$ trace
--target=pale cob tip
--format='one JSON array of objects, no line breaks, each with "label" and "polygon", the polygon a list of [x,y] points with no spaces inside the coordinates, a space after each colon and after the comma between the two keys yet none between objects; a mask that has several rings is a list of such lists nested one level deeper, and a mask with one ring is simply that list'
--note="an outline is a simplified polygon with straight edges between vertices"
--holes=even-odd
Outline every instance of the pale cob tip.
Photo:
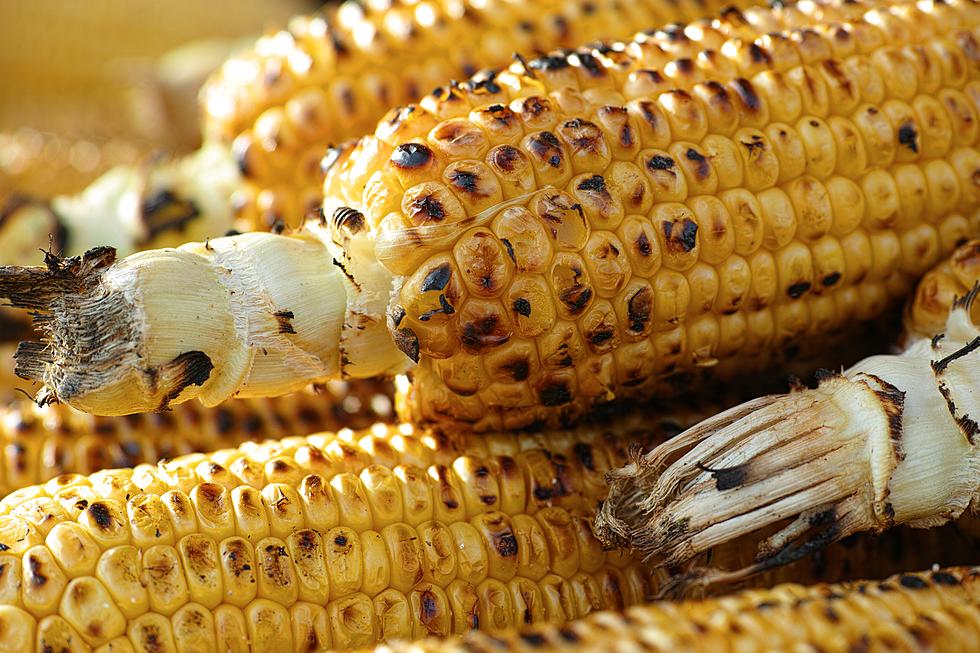
[{"label": "pale cob tip", "polygon": [[943,333],[914,342],[900,355],[872,356],[842,373],[822,372],[817,387],[756,399],[712,417],[607,475],[611,490],[596,520],[596,533],[607,545],[630,546],[656,565],[675,569],[717,546],[738,538],[751,537],[758,541],[755,562],[737,570],[698,567],[674,580],[672,588],[694,584],[731,582],[798,559],[858,531],[882,531],[898,524],[930,528],[956,518],[980,498],[980,431],[976,419],[980,409],[975,390],[980,378],[980,332],[969,316],[980,289],[978,282],[969,293],[954,302]]}]

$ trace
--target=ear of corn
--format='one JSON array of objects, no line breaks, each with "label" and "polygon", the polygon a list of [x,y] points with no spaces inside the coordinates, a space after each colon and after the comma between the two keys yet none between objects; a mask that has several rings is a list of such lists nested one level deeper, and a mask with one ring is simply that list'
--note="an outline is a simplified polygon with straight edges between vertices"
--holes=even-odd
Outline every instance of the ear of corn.
[{"label": "ear of corn", "polygon": [[[605,492],[604,473],[627,460],[627,446],[655,443],[690,422],[690,415],[664,421],[638,411],[611,424],[563,432],[455,436],[380,424],[368,431],[295,437],[186,456],[155,466],[58,477],[42,485],[22,488],[0,502],[0,652],[110,646],[165,653],[197,649],[276,651],[322,651],[373,645],[376,641],[462,634],[474,628],[498,632],[539,622],[559,624],[605,609],[620,609],[656,594],[659,579],[622,551],[602,549],[591,533],[590,521]],[[802,580],[848,575],[852,564],[870,571],[887,559],[900,566],[909,564],[908,552],[923,552],[924,541],[905,539],[895,544],[859,542],[855,550],[830,551],[823,565],[795,568],[791,576]],[[929,548],[930,559],[942,559],[956,540],[947,530],[945,548]],[[721,558],[746,556],[734,548],[718,549]]]},{"label": "ear of corn", "polygon": [[[94,412],[115,413],[153,409],[197,396],[210,405],[238,391],[248,396],[286,392],[310,379],[412,370],[416,389],[406,404],[413,420],[484,429],[571,422],[596,403],[691,387],[698,378],[767,366],[805,342],[881,314],[909,290],[915,277],[977,227],[976,120],[977,67],[972,4],[819,3],[727,14],[721,19],[646,36],[624,46],[598,47],[533,59],[441,90],[382,121],[375,135],[335,155],[327,178],[325,216],[294,237],[251,235],[142,254],[116,264],[106,249],[41,270],[8,270],[0,289],[20,305],[41,308],[53,341],[83,342],[78,350],[30,345],[21,352],[22,374],[47,382],[49,395]],[[112,315],[113,333],[87,326],[94,315]],[[284,332],[278,315],[292,315]]]},{"label": "ear of corn", "polygon": [[432,640],[389,645],[376,649],[377,653],[413,652],[448,652],[533,651],[655,650],[669,652],[779,650],[904,650],[965,651],[980,648],[980,571],[976,568],[952,568],[894,576],[883,582],[873,581],[817,586],[783,585],[767,590],[746,591],[729,597],[701,602],[665,603],[631,607],[621,613],[599,613],[565,626],[546,625],[500,634],[469,633],[461,642]]},{"label": "ear of corn", "polygon": [[94,417],[61,405],[37,406],[23,398],[0,407],[0,496],[25,486],[39,484],[62,474],[91,474],[104,469],[134,466],[197,452],[206,452],[236,447],[243,442],[342,428],[360,429],[393,418],[391,391],[388,382],[356,380],[348,382],[332,382],[313,391],[304,391],[273,399],[235,399],[210,409],[192,404],[178,406],[172,411],[113,418]]},{"label": "ear of corn", "polygon": [[[691,575],[697,581],[731,580],[799,558],[831,542],[863,530],[882,531],[900,523],[928,529],[980,508],[980,395],[980,326],[971,317],[980,288],[980,278],[973,278],[970,291],[952,303],[942,332],[914,339],[901,354],[868,357],[842,373],[822,372],[816,388],[758,398],[711,418],[648,453],[634,463],[610,475],[611,489],[596,526],[605,541],[631,545],[661,566],[681,565],[707,549],[749,535],[762,538],[754,562],[734,570],[704,569]],[[966,269],[976,246],[970,242],[923,282],[927,287]],[[916,316],[924,293],[920,289],[909,315]]]},{"label": "ear of corn", "polygon": [[323,197],[320,162],[328,148],[372,130],[388,108],[417,100],[425,93],[450,79],[463,79],[484,68],[506,65],[516,53],[530,54],[602,40],[629,37],[635,30],[719,14],[724,7],[758,4],[752,0],[720,1],[612,0],[521,2],[517,0],[464,1],[432,0],[420,3],[397,0],[376,5],[349,1],[314,16],[293,18],[287,29],[261,38],[252,50],[228,61],[201,91],[206,134],[211,140],[231,142],[247,183],[233,201],[243,220],[254,229],[267,229],[278,220],[297,225],[305,213],[318,207]]},{"label": "ear of corn", "polygon": [[[1,650],[44,649],[69,639],[92,648],[125,638],[138,650],[173,651],[217,641],[219,649],[244,636],[255,651],[291,651],[301,641],[314,650],[366,646],[380,640],[457,634],[475,627],[498,630],[536,621],[564,622],[602,608],[618,608],[640,600],[652,591],[652,580],[632,559],[601,548],[591,534],[590,516],[605,490],[603,473],[626,456],[617,440],[602,429],[550,435],[445,436],[380,425],[369,432],[315,435],[184,457],[160,465],[59,477],[41,486],[26,487],[0,500],[0,602],[5,620]],[[656,434],[625,429],[641,441]]]}]

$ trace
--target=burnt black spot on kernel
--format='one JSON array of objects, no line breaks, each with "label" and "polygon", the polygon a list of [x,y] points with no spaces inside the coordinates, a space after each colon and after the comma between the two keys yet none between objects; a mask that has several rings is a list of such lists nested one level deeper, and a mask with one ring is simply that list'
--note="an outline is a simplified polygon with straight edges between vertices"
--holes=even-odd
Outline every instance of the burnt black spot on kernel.
[{"label": "burnt black spot on kernel", "polygon": [[641,232],[636,239],[636,250],[641,256],[646,257],[651,255],[652,251],[652,246],[650,241],[645,232]]},{"label": "burnt black spot on kernel", "polygon": [[540,398],[543,405],[549,407],[559,406],[569,403],[572,399],[571,393],[565,382],[560,382],[550,383],[540,389]]},{"label": "burnt black spot on kernel", "polygon": [[426,311],[417,317],[419,320],[425,322],[430,320],[435,315],[440,314],[451,315],[455,313],[455,309],[448,301],[444,294],[440,294],[439,297],[440,307]]},{"label": "burnt black spot on kernel", "polygon": [[42,587],[47,583],[48,579],[42,572],[42,562],[34,555],[30,555],[27,559],[30,576],[30,584],[35,587]]},{"label": "burnt black spot on kernel", "polygon": [[516,259],[514,250],[512,245],[508,239],[502,238],[500,239],[505,248],[507,253],[512,262],[516,263]]},{"label": "burnt black spot on kernel", "polygon": [[526,381],[530,374],[530,363],[525,357],[504,363],[500,369],[505,372],[515,381]]},{"label": "burnt black spot on kernel", "polygon": [[685,155],[687,159],[695,163],[695,174],[699,180],[706,180],[710,175],[711,169],[707,158],[695,149],[690,148],[686,151]]},{"label": "burnt black spot on kernel", "polygon": [[531,59],[528,63],[528,67],[533,70],[550,71],[568,68],[570,65],[565,56],[560,54],[554,54]]},{"label": "burnt black spot on kernel", "polygon": [[763,64],[769,66],[772,62],[772,56],[767,50],[754,42],[750,44],[748,50],[749,56],[754,63]]},{"label": "burnt black spot on kernel", "polygon": [[696,245],[696,237],[698,228],[697,223],[688,218],[684,218],[680,223],[668,222],[663,222],[663,230],[668,250],[687,252],[691,252]]},{"label": "burnt black spot on kernel", "polygon": [[509,529],[493,534],[493,546],[500,556],[505,557],[512,557],[517,555],[518,550],[518,546],[516,538],[513,532]]},{"label": "burnt black spot on kernel", "polygon": [[760,109],[762,103],[760,98],[750,81],[742,78],[737,78],[732,84],[745,107],[752,111],[756,111]]},{"label": "burnt black spot on kernel", "polygon": [[439,616],[438,603],[433,592],[429,591],[424,591],[421,595],[421,602],[420,618],[423,623],[428,623],[432,622]]},{"label": "burnt black spot on kernel", "polygon": [[913,124],[911,123],[905,123],[898,129],[898,139],[900,144],[906,147],[914,153],[918,153],[918,135]]},{"label": "burnt black spot on kernel", "polygon": [[338,547],[344,547],[348,545],[348,540],[346,536],[341,534],[334,537],[334,544]]},{"label": "burnt black spot on kernel", "polygon": [[520,638],[530,646],[533,647],[539,647],[544,646],[547,642],[546,638],[541,633],[528,632],[520,633]]},{"label": "burnt black spot on kernel", "polygon": [[577,187],[580,190],[588,191],[603,194],[608,194],[607,188],[604,178],[600,175],[594,175],[582,181]]},{"label": "burnt black spot on kernel", "polygon": [[104,503],[97,502],[90,505],[87,510],[90,515],[98,526],[103,529],[108,529],[112,524],[112,520],[110,510]]},{"label": "burnt black spot on kernel", "polygon": [[477,194],[479,189],[479,176],[472,172],[461,170],[456,170],[449,174],[449,181],[453,187],[465,193],[473,195]]},{"label": "burnt black spot on kernel", "polygon": [[531,304],[526,298],[516,298],[512,305],[514,311],[520,315],[528,318],[531,314]]},{"label": "burnt black spot on kernel", "polygon": [[824,276],[821,282],[823,286],[827,287],[835,285],[841,278],[842,276],[840,272],[833,272]]},{"label": "burnt black spot on kernel", "polygon": [[589,302],[592,296],[592,291],[589,287],[577,283],[563,290],[559,294],[559,298],[572,314],[576,314],[582,311]]},{"label": "burnt black spot on kernel", "polygon": [[391,162],[397,167],[408,170],[420,168],[428,164],[433,157],[433,153],[426,145],[419,143],[405,143],[396,147],[391,157]]},{"label": "burnt black spot on kernel", "polygon": [[449,282],[451,277],[451,266],[447,262],[430,271],[425,278],[420,288],[421,292],[437,291],[441,291],[445,289]]},{"label": "burnt black spot on kernel", "polygon": [[670,157],[659,155],[654,155],[646,163],[647,167],[652,170],[671,170],[675,165],[675,161]]},{"label": "burnt black spot on kernel", "polygon": [[506,145],[497,148],[493,151],[491,163],[499,169],[505,172],[511,172],[515,170],[517,163],[523,156],[519,150],[512,146]]},{"label": "burnt black spot on kernel", "polygon": [[417,198],[411,202],[409,209],[412,218],[417,221],[422,222],[441,222],[446,216],[445,209],[440,201],[433,195],[429,194]]},{"label": "burnt black spot on kernel", "polygon": [[497,315],[487,315],[487,316],[466,322],[462,325],[460,339],[466,346],[477,348],[494,347],[509,341],[509,336],[505,333]]},{"label": "burnt black spot on kernel", "polygon": [[561,130],[570,144],[577,151],[597,151],[602,142],[602,135],[600,129],[595,123],[579,118],[575,118],[563,123]]},{"label": "burnt black spot on kernel", "polygon": [[577,55],[577,57],[580,64],[592,77],[599,77],[605,74],[606,71],[599,61],[593,55],[586,53],[581,53]]},{"label": "burnt black spot on kernel", "polygon": [[653,296],[652,292],[649,288],[645,287],[638,290],[631,296],[628,302],[628,312],[629,329],[634,332],[638,333],[643,332],[650,321],[653,307]]},{"label": "burnt black spot on kernel", "polygon": [[479,498],[482,503],[486,505],[492,505],[496,503],[497,497],[493,495],[481,495]]},{"label": "burnt black spot on kernel", "polygon": [[798,299],[811,288],[811,282],[803,281],[791,285],[787,290],[787,295],[793,299]]},{"label": "burnt black spot on kernel", "polygon": [[563,627],[558,629],[558,633],[561,638],[565,641],[569,643],[575,643],[580,641],[580,637],[572,628],[568,627]]},{"label": "burnt black spot on kernel", "polygon": [[949,573],[941,571],[931,573],[931,579],[935,584],[952,586],[961,584],[958,578],[955,576]]},{"label": "burnt black spot on kernel", "polygon": [[924,589],[928,588],[928,583],[918,576],[910,575],[904,575],[900,577],[899,582],[905,588],[918,590],[919,589]]},{"label": "burnt black spot on kernel", "polygon": [[594,345],[600,345],[610,340],[614,337],[614,330],[607,325],[601,325],[588,334],[589,341]]},{"label": "burnt black spot on kernel", "polygon": [[543,132],[531,138],[528,143],[528,147],[531,153],[554,168],[560,167],[562,160],[562,151],[557,137],[552,132]]},{"label": "burnt black spot on kernel", "polygon": [[475,94],[495,94],[499,93],[503,90],[496,81],[496,72],[491,70],[482,72],[477,75],[464,84],[465,89]]},{"label": "burnt black spot on kernel", "polygon": [[694,73],[696,69],[694,62],[690,58],[684,58],[676,59],[674,63],[679,72],[680,72],[684,75],[690,75]]},{"label": "burnt black spot on kernel", "polygon": [[291,322],[295,316],[293,311],[285,310],[273,312],[273,315],[277,322],[277,331],[281,334],[295,334],[296,332]]}]

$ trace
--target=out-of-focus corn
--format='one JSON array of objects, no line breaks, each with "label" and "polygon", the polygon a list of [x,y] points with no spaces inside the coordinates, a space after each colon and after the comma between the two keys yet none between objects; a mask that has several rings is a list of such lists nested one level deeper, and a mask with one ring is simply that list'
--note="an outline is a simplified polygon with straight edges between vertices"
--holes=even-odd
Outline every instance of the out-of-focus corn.
[{"label": "out-of-focus corn", "polygon": [[[966,296],[977,284],[980,279],[980,240],[972,240],[958,248],[953,254],[927,273],[920,282],[912,299],[906,307],[904,323],[907,340],[925,337],[929,337],[944,330],[947,317],[955,300]],[[971,319],[980,325],[980,302],[971,302]]]},{"label": "out-of-focus corn", "polygon": [[59,404],[39,407],[24,398],[0,407],[0,495],[68,473],[89,474],[105,469],[134,466],[197,452],[208,452],[237,446],[246,441],[283,437],[344,428],[363,428],[393,419],[390,383],[380,381],[354,380],[333,382],[317,388],[272,399],[233,399],[209,410],[198,404],[180,405],[172,411],[116,417],[95,417]]},{"label": "out-of-focus corn", "polygon": [[376,653],[450,653],[487,653],[495,651],[561,652],[657,650],[666,653],[708,651],[875,651],[922,650],[955,652],[980,650],[980,568],[963,567],[897,575],[887,580],[813,586],[783,585],[767,590],[752,590],[727,597],[700,602],[664,603],[632,607],[620,613],[603,612],[564,626],[546,625],[491,635],[472,632],[461,640],[400,643],[376,648]]},{"label": "out-of-focus corn", "polygon": [[247,183],[234,202],[242,218],[254,228],[266,229],[279,219],[294,225],[310,210],[319,207],[322,197],[321,161],[328,145],[337,145],[370,131],[390,107],[418,100],[427,91],[450,80],[466,78],[482,68],[505,65],[518,52],[526,55],[582,45],[591,41],[629,37],[635,30],[715,15],[728,5],[744,7],[759,3],[754,0],[632,0],[539,1],[507,0],[388,0],[370,3],[350,1],[312,16],[293,18],[287,29],[261,38],[252,50],[228,61],[201,91],[206,137],[231,142]]},{"label": "out-of-focus corn", "polygon": [[613,433],[602,428],[549,435],[446,436],[383,425],[368,432],[315,435],[178,458],[158,466],[59,477],[43,485],[23,488],[0,501],[0,596],[10,650],[43,650],[69,637],[94,648],[127,637],[136,650],[187,650],[201,642],[217,641],[217,651],[249,641],[254,652],[293,651],[301,641],[312,650],[366,646],[378,641],[460,633],[478,626],[492,631],[540,621],[561,623],[599,609],[618,608],[640,601],[654,590],[652,580],[637,562],[617,551],[604,551],[591,534],[591,518],[605,491],[604,472],[625,460],[623,435],[631,434],[637,442],[660,437],[648,416],[638,426]]}]

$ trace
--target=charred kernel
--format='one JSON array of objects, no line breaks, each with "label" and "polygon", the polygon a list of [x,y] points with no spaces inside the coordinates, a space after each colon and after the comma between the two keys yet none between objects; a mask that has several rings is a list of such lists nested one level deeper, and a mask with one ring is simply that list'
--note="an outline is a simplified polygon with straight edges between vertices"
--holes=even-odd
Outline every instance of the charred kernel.
[{"label": "charred kernel", "polygon": [[496,168],[504,172],[512,172],[524,161],[524,156],[521,151],[514,147],[509,145],[504,145],[498,147],[491,151],[490,156],[490,163]]},{"label": "charred kernel", "polygon": [[438,222],[443,220],[446,216],[446,211],[443,205],[435,195],[423,195],[413,200],[409,205],[409,217],[416,222]]},{"label": "charred kernel", "polygon": [[791,285],[787,290],[787,295],[793,299],[798,299],[802,296],[812,287],[810,282],[803,281]]},{"label": "charred kernel", "polygon": [[556,382],[544,385],[539,391],[542,404],[550,407],[564,405],[572,401],[572,395],[570,390],[566,384],[562,382]]},{"label": "charred kernel", "polygon": [[919,152],[918,143],[918,136],[914,124],[908,123],[899,127],[898,134],[898,139],[899,143],[915,153]]},{"label": "charred kernel", "polygon": [[691,252],[696,245],[696,239],[698,228],[697,223],[688,218],[684,218],[679,224],[674,222],[666,221],[662,223],[663,233],[668,251],[674,251]]},{"label": "charred kernel", "polygon": [[629,298],[627,312],[628,310],[629,329],[634,332],[639,333],[645,332],[651,321],[653,306],[653,294],[651,289],[645,286],[639,289]]},{"label": "charred kernel", "polygon": [[911,589],[925,589],[929,587],[928,583],[918,576],[910,575],[902,575],[899,579],[899,583],[904,587]]},{"label": "charred kernel", "polygon": [[529,317],[531,314],[531,304],[526,298],[519,298],[514,300],[512,307],[515,312],[525,317]]},{"label": "charred kernel", "polygon": [[[448,263],[444,263],[430,272],[425,278],[420,288],[421,292],[426,292],[435,290],[440,291],[444,290],[450,281],[452,271],[451,267]],[[397,323],[394,325],[397,327]]]},{"label": "charred kernel", "polygon": [[560,143],[555,135],[550,132],[542,132],[538,134],[531,136],[527,142],[528,151],[532,154],[539,160],[554,168],[558,168],[562,165],[563,153]]},{"label": "charred kernel", "polygon": [[424,167],[433,157],[433,153],[426,145],[419,143],[405,143],[396,147],[391,157],[392,163],[402,169],[414,169]]},{"label": "charred kernel", "polygon": [[821,282],[823,286],[831,286],[835,284],[840,280],[842,276],[840,272],[834,272],[825,276],[824,276]]}]

